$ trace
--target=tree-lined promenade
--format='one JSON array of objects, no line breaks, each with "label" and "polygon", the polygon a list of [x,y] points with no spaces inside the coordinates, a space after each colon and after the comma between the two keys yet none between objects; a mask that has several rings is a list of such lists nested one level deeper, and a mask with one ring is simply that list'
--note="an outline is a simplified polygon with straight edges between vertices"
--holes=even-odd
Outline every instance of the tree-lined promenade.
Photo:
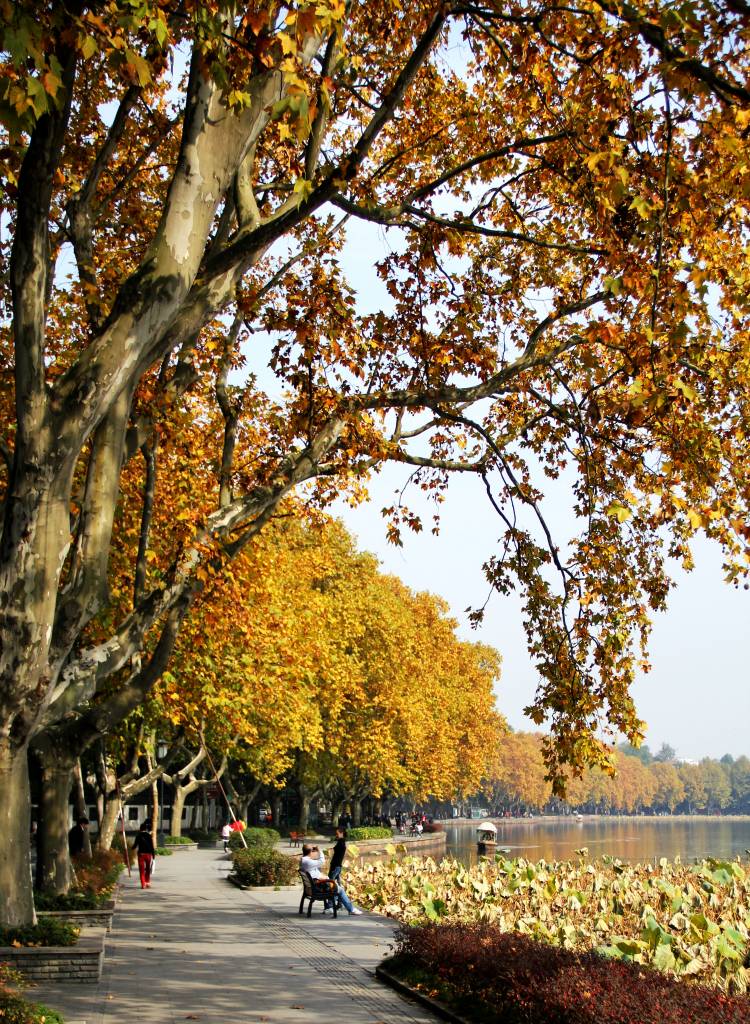
[{"label": "tree-lined promenade", "polygon": [[[643,731],[628,689],[645,664],[651,614],[663,608],[672,584],[669,558],[689,566],[691,537],[700,530],[722,545],[729,583],[740,584],[749,570],[747,165],[745,154],[750,112],[744,4],[256,1],[240,7],[218,0],[0,3],[1,241],[4,324],[0,337],[0,924],[28,924],[34,912],[28,869],[29,755],[41,759],[46,785],[58,807],[83,751],[122,730],[149,733],[148,709],[140,710],[159,684],[158,701],[175,685],[186,700],[212,708],[211,673],[241,683],[241,673],[206,661],[204,629],[215,597],[225,625],[233,588],[255,591],[255,567],[239,561],[258,538],[302,508],[311,517],[338,496],[366,497],[367,476],[387,461],[403,464],[412,484],[439,501],[452,475],[469,473],[481,478],[498,530],[487,539],[487,582],[501,596],[516,588],[523,606],[530,655],[541,681],[530,715],[551,734],[544,751],[552,774],[560,782],[568,764],[611,763],[603,722],[635,742]],[[305,757],[327,730],[332,733],[349,696],[342,688],[341,654],[321,647],[319,662],[303,616],[282,626],[335,720],[311,719],[297,745]],[[374,270],[390,297],[376,313],[359,307],[340,247],[357,220],[381,225],[390,250]],[[412,607],[437,640],[421,650],[401,639],[407,667],[436,658],[442,627],[433,601]],[[409,508],[408,489],[385,510],[393,543],[424,526]],[[272,705],[283,688],[269,672],[254,675],[253,632],[246,676],[253,699]],[[568,503],[570,537],[549,519],[549,491]],[[358,723],[369,743],[388,738],[378,719]],[[278,576],[278,589],[294,603],[294,579]],[[273,758],[273,741],[248,744]],[[282,738],[300,727],[279,717]],[[439,706],[439,694],[422,687],[423,700]],[[285,679],[285,647],[273,662]]]}]

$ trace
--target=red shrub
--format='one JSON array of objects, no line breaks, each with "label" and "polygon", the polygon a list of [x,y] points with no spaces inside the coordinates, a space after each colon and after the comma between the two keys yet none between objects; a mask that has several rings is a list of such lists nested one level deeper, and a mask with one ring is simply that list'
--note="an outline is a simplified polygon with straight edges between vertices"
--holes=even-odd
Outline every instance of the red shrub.
[{"label": "red shrub", "polygon": [[503,933],[489,925],[455,925],[402,926],[397,935],[396,955],[441,979],[462,1002],[492,1009],[497,1024],[750,1024],[750,997],[730,997],[719,991],[678,980],[636,964],[607,960],[593,953],[575,953],[533,940],[517,933]]}]

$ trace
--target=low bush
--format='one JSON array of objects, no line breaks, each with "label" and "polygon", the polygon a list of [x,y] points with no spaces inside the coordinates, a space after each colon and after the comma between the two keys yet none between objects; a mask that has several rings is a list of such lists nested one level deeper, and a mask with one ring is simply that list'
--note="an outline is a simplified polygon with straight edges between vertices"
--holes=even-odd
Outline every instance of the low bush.
[{"label": "low bush", "polygon": [[220,839],[220,835],[216,832],[211,832],[200,829],[190,829],[187,833],[193,842],[215,842]]},{"label": "low bush", "polygon": [[235,851],[232,856],[234,877],[241,885],[256,886],[287,885],[292,883],[297,879],[298,863],[297,858],[291,858],[267,847],[257,847],[252,849]]},{"label": "low bush", "polygon": [[19,993],[27,984],[20,974],[11,970],[6,964],[0,964],[0,1020],[5,1024],[64,1024],[63,1018],[56,1012],[41,1004],[29,1003],[22,998]]},{"label": "low bush", "polygon": [[106,893],[100,895],[90,892],[82,892],[74,890],[66,894],[57,895],[40,892],[35,893],[34,898],[37,913],[63,911],[92,910],[98,908],[108,897]]},{"label": "low bush", "polygon": [[47,917],[40,917],[38,923],[34,925],[0,928],[0,946],[72,946],[76,944],[80,931],[78,927],[66,921]]},{"label": "low bush", "polygon": [[[241,833],[233,830],[229,842],[229,849],[233,851],[245,849],[245,844],[249,848],[268,848],[272,847],[281,840],[281,835],[276,829],[265,827],[251,827],[246,829]],[[242,837],[244,837],[244,845]]]},{"label": "low bush", "polygon": [[395,972],[407,978],[414,969],[425,977],[420,986],[460,1008],[463,1016],[470,1007],[473,1019],[492,1024],[750,1024],[750,998],[744,995],[732,997],[718,990],[675,979],[641,965],[606,959],[593,952],[577,953],[536,941],[518,933],[504,933],[488,924],[428,925],[420,927],[402,927],[396,935]]},{"label": "low bush", "polygon": [[163,841],[165,846],[180,845],[191,845],[196,841],[192,838],[184,835],[176,836],[169,835],[164,837]]},{"label": "low bush", "polygon": [[155,851],[157,855],[162,856],[173,856],[173,850],[168,847],[162,846],[158,846]]},{"label": "low bush", "polygon": [[392,838],[393,834],[392,829],[384,826],[368,826],[364,827],[358,827],[347,829],[347,841],[355,841],[360,840]]}]

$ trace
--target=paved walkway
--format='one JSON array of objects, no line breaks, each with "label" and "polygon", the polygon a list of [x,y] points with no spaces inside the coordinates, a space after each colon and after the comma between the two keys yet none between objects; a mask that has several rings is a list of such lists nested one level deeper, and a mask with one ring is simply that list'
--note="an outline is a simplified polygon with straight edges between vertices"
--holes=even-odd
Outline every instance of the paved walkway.
[{"label": "paved walkway", "polygon": [[433,1024],[438,1019],[414,1003],[401,998],[374,978],[374,967],[387,954],[395,925],[375,914],[324,916],[316,902],[311,920],[298,915],[301,887],[240,891],[225,881],[230,862],[221,851],[200,850],[157,859],[152,890],[141,891],[136,874],[126,879],[107,941],[103,977],[98,985],[37,985],[27,995],[61,1012],[68,1024],[170,1024],[191,1020],[214,1024]]}]

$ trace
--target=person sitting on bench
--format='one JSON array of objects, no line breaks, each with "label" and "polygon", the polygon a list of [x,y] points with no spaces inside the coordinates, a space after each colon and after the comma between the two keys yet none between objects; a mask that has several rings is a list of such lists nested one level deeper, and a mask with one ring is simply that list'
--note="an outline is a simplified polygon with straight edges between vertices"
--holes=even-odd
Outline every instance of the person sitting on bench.
[{"label": "person sitting on bench", "polygon": [[[328,877],[321,872],[325,862],[324,855],[317,846],[311,846],[305,843],[302,848],[302,856],[300,864],[300,870],[307,872],[313,881],[313,886],[318,881],[328,881]],[[361,915],[362,911],[354,907],[343,888],[338,882],[334,882],[338,899],[350,915]],[[328,912],[324,908],[324,913]]]}]

